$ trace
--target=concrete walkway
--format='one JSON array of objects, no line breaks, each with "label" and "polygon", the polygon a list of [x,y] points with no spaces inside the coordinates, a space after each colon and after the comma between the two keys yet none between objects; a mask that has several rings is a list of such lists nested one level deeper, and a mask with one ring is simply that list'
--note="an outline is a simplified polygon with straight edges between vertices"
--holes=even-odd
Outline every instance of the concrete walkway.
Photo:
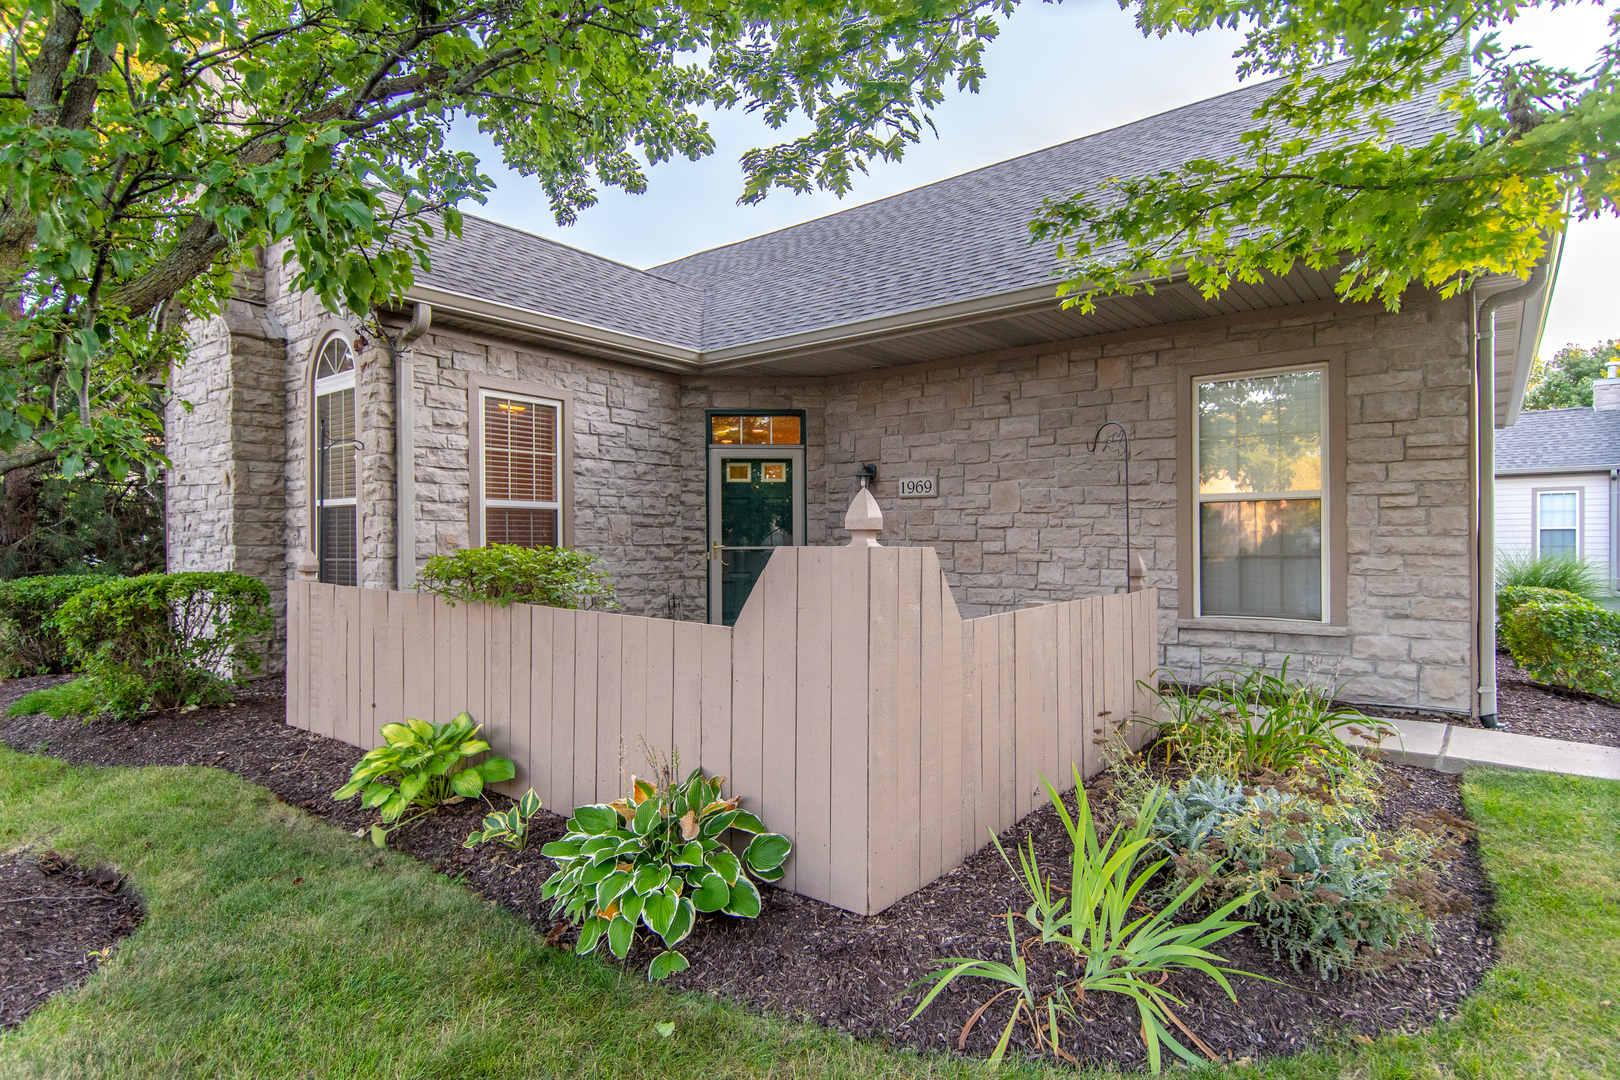
[{"label": "concrete walkway", "polygon": [[1501,731],[1403,719],[1384,719],[1399,733],[1397,738],[1386,740],[1382,747],[1386,760],[1449,773],[1461,773],[1470,765],[1568,774],[1620,781],[1620,748],[1515,734]]}]

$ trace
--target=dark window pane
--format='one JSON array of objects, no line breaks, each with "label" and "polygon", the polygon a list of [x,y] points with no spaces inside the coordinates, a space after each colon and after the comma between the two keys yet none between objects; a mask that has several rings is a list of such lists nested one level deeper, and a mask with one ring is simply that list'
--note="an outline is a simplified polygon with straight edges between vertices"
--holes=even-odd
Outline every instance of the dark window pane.
[{"label": "dark window pane", "polygon": [[[729,482],[721,487],[721,543],[727,547],[759,547],[792,545],[794,531],[791,471],[790,462],[723,461],[722,467]],[[733,468],[741,479],[733,480]]]},{"label": "dark window pane", "polygon": [[557,510],[521,508],[487,508],[485,514],[485,544],[507,544],[531,548],[558,546],[558,514]]},{"label": "dark window pane", "polygon": [[318,511],[320,554],[320,567],[319,580],[326,583],[354,586],[358,584],[357,569],[358,562],[357,551],[356,507],[351,505],[321,507]]},{"label": "dark window pane", "polygon": [[1205,503],[1200,507],[1201,613],[1207,616],[1242,616],[1321,620],[1322,614],[1322,540],[1320,499]]}]

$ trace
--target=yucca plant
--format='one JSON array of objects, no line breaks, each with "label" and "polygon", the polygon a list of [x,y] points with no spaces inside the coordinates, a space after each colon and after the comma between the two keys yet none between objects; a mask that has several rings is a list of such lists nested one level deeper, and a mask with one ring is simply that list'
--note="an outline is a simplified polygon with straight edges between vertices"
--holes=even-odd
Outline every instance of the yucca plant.
[{"label": "yucca plant", "polygon": [[[1071,817],[1054,787],[1041,777],[1071,841],[1071,885],[1067,902],[1054,899],[1050,880],[1042,875],[1033,847],[1021,849],[1019,867],[1001,853],[1034,902],[1025,917],[1042,930],[1042,943],[1060,945],[1081,961],[1079,974],[1039,1000],[1031,989],[1010,916],[1013,966],[968,958],[946,958],[940,970],[912,985],[935,984],[912,1013],[913,1020],[960,976],[984,977],[1004,983],[1021,995],[990,1061],[1002,1060],[1013,1029],[1022,1017],[1035,1031],[1037,1046],[1049,1045],[1061,1057],[1058,1016],[1074,1017],[1071,994],[1116,993],[1129,997],[1137,1006],[1151,1070],[1162,1068],[1162,1045],[1193,1064],[1200,1059],[1171,1033],[1172,1025],[1214,1058],[1173,1010],[1184,1003],[1164,986],[1165,976],[1180,969],[1208,974],[1235,1001],[1227,974],[1251,974],[1231,968],[1209,948],[1251,924],[1228,917],[1251,896],[1238,897],[1197,922],[1176,925],[1172,918],[1203,886],[1202,878],[1186,888],[1161,910],[1138,916],[1141,893],[1165,865],[1165,858],[1147,863],[1155,845],[1149,837],[1164,793],[1158,788],[1149,793],[1130,824],[1116,827],[1106,841],[1100,841],[1077,766],[1074,771],[1077,813]],[[983,1012],[981,1008],[964,1028],[964,1035]]]},{"label": "yucca plant", "polygon": [[[372,826],[371,835],[376,846],[386,846],[387,832],[412,822],[454,796],[474,798],[482,794],[485,785],[514,778],[516,766],[508,759],[493,756],[480,763],[457,768],[465,759],[489,751],[489,743],[477,737],[481,728],[465,710],[450,721],[437,725],[418,719],[383,725],[379,730],[385,744],[368,752],[353,768],[350,781],[332,795],[335,801],[361,796],[363,807],[379,809],[383,824]],[[402,822],[400,818],[412,807],[422,812]]]}]

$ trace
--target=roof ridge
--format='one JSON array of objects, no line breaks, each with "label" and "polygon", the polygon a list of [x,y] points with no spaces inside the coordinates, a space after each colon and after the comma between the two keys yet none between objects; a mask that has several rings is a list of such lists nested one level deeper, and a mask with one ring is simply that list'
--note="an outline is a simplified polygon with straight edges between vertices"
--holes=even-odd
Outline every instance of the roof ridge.
[{"label": "roof ridge", "polygon": [[690,292],[698,296],[704,296],[709,290],[699,288],[689,283],[653,272],[652,268],[637,267],[572,244],[566,243],[533,231],[516,226],[479,214],[460,210],[462,216],[542,243],[560,247],[593,260],[657,279]]},{"label": "roof ridge", "polygon": [[1274,83],[1283,82],[1283,76],[1238,86],[1225,92],[1170,108],[1053,144],[1045,146],[944,177],[926,184],[910,187],[886,196],[848,205],[821,215],[775,229],[704,249],[649,267],[648,273],[709,254],[748,244],[810,225],[859,209],[870,207],[926,191],[932,188],[1023,160],[1054,152],[1081,142],[1102,136],[1180,112],[1208,107],[1215,102]]}]

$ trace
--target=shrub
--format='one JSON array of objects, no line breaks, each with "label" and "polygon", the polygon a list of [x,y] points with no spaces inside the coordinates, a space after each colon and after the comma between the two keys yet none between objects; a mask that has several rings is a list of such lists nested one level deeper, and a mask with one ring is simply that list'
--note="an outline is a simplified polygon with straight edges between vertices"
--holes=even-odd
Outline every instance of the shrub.
[{"label": "shrub", "polygon": [[126,717],[150,710],[220,703],[230,699],[233,681],[262,667],[262,640],[275,625],[269,611],[269,591],[261,581],[237,573],[173,573],[112,580],[80,593],[62,605],[54,619],[73,661],[79,665],[99,696],[104,713]]},{"label": "shrub", "polygon": [[611,578],[598,568],[598,557],[576,550],[544,547],[536,548],[496,544],[429,558],[417,582],[420,589],[444,597],[453,604],[458,601],[494,603],[503,606],[515,602],[570,609],[615,607]]},{"label": "shrub", "polygon": [[[993,979],[1019,994],[990,1062],[1002,1060],[1012,1031],[1021,1018],[1034,1030],[1037,1046],[1049,1045],[1061,1057],[1060,1015],[1080,1024],[1072,1002],[1088,993],[1118,993],[1131,999],[1138,1009],[1142,1034],[1153,1073],[1161,1069],[1161,1044],[1194,1065],[1202,1062],[1169,1032],[1172,1023],[1197,1041],[1172,1008],[1184,1003],[1164,984],[1176,972],[1200,972],[1213,978],[1233,1001],[1236,996],[1225,975],[1243,973],[1229,967],[1207,948],[1249,925],[1227,918],[1250,898],[1241,895],[1197,922],[1173,924],[1174,915],[1202,888],[1197,880],[1156,911],[1140,914],[1139,895],[1165,864],[1163,857],[1150,863],[1155,846],[1149,837],[1164,792],[1157,788],[1147,795],[1129,826],[1117,826],[1105,842],[1099,840],[1082,781],[1075,768],[1077,814],[1071,818],[1058,793],[1042,778],[1071,840],[1071,878],[1066,897],[1060,896],[1037,862],[1033,836],[1015,868],[997,840],[998,850],[1033,901],[1024,918],[1040,931],[1040,944],[1065,947],[1077,969],[1076,976],[1042,997],[1031,983],[1012,914],[1007,917],[1012,965],[966,958],[941,960],[941,970],[913,985],[935,984],[911,1015],[913,1020],[954,980],[964,975]],[[982,1008],[964,1027],[963,1037],[982,1013]]]},{"label": "shrub", "polygon": [[1229,674],[1206,687],[1193,689],[1170,678],[1162,685],[1138,684],[1158,701],[1164,719],[1152,721],[1169,760],[1178,754],[1196,771],[1222,771],[1241,775],[1280,774],[1303,767],[1326,766],[1341,774],[1356,774],[1363,768],[1361,756],[1340,735],[1356,735],[1378,743],[1394,734],[1389,726],[1336,702],[1343,687],[1321,687],[1287,677],[1287,660],[1276,675],[1254,666]]},{"label": "shrub", "polygon": [[1556,589],[1574,594],[1588,600],[1596,600],[1610,593],[1603,570],[1593,564],[1567,556],[1535,556],[1525,552],[1498,553],[1496,568],[1496,582],[1498,591],[1516,587],[1530,587]]},{"label": "shrub", "polygon": [[[474,798],[482,794],[485,784],[514,778],[516,768],[509,759],[494,756],[478,764],[461,766],[464,759],[489,751],[489,743],[477,737],[481,728],[466,711],[439,726],[416,718],[383,725],[379,730],[385,744],[371,750],[352,768],[351,779],[331,796],[338,802],[359,795],[365,808],[379,808],[383,824],[371,827],[372,841],[379,847],[385,846],[390,824],[398,828],[426,814],[454,796]],[[398,820],[412,807],[422,812],[405,821]]]},{"label": "shrub", "polygon": [[1378,971],[1406,957],[1414,939],[1432,939],[1434,918],[1467,902],[1438,887],[1437,862],[1454,856],[1468,824],[1443,812],[1387,836],[1373,829],[1367,809],[1314,792],[1243,789],[1220,777],[1186,782],[1157,808],[1152,829],[1162,848],[1172,856],[1173,882],[1165,892],[1194,887],[1200,903],[1214,904],[1243,898],[1237,914],[1254,922],[1258,936],[1280,958],[1285,954],[1296,969],[1309,964],[1324,979],[1347,971]]},{"label": "shrub", "polygon": [[114,580],[102,575],[61,575],[23,578],[0,582],[0,678],[60,673],[68,670],[68,651],[53,618],[63,603],[87,589]]},{"label": "shrub", "polygon": [[1583,608],[1594,608],[1599,606],[1580,595],[1560,589],[1531,586],[1509,586],[1498,591],[1496,595],[1496,610],[1499,623],[1513,609],[1526,603],[1536,602],[1541,603],[1568,604]]},{"label": "shrub", "polygon": [[1580,606],[1566,603],[1528,602],[1512,608],[1503,619],[1503,638],[1516,663],[1538,681],[1567,687],[1620,701],[1620,614],[1591,605]]},{"label": "shrub", "polygon": [[518,852],[525,851],[528,842],[531,819],[541,810],[541,800],[531,788],[519,801],[503,813],[497,812],[487,814],[484,820],[483,829],[474,831],[464,843],[464,847],[469,849],[486,842],[500,842]]},{"label": "shrub", "polygon": [[[609,804],[577,807],[562,839],[544,846],[541,853],[557,862],[558,870],[544,883],[542,897],[553,901],[553,912],[581,928],[577,952],[588,955],[605,938],[614,957],[624,959],[640,926],[645,926],[664,946],[649,964],[648,978],[656,980],[686,969],[689,961],[674,948],[690,934],[699,913],[721,912],[746,919],[759,916],[761,897],[751,879],[778,881],[792,844],[781,835],[769,832],[757,817],[739,809],[740,798],[721,799],[723,777],[707,778],[695,769],[682,784],[672,781],[678,758],[658,784],[631,777],[631,796]],[[721,840],[727,829],[752,834],[752,839],[740,856]]]}]

